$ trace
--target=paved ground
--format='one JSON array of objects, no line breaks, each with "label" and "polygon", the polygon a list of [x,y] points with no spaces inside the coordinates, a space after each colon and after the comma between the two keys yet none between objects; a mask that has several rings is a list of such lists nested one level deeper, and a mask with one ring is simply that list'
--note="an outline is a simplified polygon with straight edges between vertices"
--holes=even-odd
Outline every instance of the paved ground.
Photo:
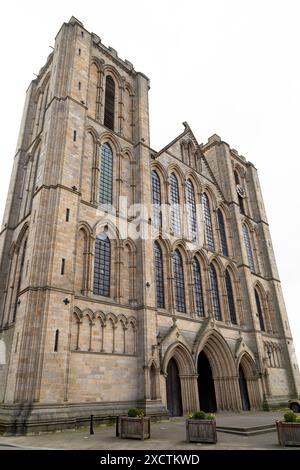
[{"label": "paved ground", "polygon": [[[281,449],[278,444],[276,431],[254,436],[241,436],[222,432],[218,432],[218,444],[187,443],[185,433],[185,418],[174,418],[169,421],[163,421],[151,424],[151,439],[145,441],[122,439],[115,437],[115,425],[102,425],[95,427],[95,435],[89,435],[89,429],[85,428],[74,430],[25,436],[9,437],[0,436],[0,449],[12,450],[14,445],[19,448],[79,450],[91,449],[98,450],[121,450],[154,449],[159,450],[184,449],[188,450],[197,449]],[[274,423],[276,419],[282,418],[283,413],[265,412],[250,412],[241,414],[225,413],[216,414],[217,426],[247,427]],[[289,450],[298,448],[285,448]]]}]

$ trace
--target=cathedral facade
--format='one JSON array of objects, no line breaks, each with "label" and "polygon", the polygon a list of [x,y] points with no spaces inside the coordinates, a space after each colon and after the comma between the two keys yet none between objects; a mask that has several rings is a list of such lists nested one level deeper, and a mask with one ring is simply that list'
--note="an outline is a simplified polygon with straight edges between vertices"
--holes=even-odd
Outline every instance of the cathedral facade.
[{"label": "cathedral facade", "polygon": [[196,410],[215,411],[260,409],[284,403],[300,391],[299,372],[281,289],[256,168],[216,134],[200,145],[188,124],[184,123],[183,132],[159,152],[150,148],[148,100],[149,79],[126,60],[122,60],[113,48],[105,46],[97,35],[86,30],[80,21],[73,17],[58,31],[53,52],[28,89],[0,238],[0,430],[9,433],[57,429],[85,424],[92,413],[99,420],[109,420],[133,406],[141,407],[154,418],[185,415]]}]

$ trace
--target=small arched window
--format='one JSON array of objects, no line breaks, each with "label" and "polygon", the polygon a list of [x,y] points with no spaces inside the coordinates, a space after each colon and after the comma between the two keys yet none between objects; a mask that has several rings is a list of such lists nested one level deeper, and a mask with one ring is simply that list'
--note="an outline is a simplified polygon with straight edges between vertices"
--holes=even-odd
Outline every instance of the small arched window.
[{"label": "small arched window", "polygon": [[249,231],[247,225],[245,224],[243,224],[243,231],[244,241],[247,253],[248,261],[250,269],[253,272],[255,272],[255,267],[253,253],[251,244]]},{"label": "small arched window", "polygon": [[220,233],[220,239],[222,252],[225,256],[229,256],[228,249],[226,234],[224,219],[222,211],[219,208],[217,212],[217,213],[219,229]]},{"label": "small arched window", "polygon": [[206,241],[206,243],[209,249],[214,250],[214,244],[213,233],[211,216],[209,200],[207,194],[203,192],[202,197],[203,214],[204,222]]},{"label": "small arched window", "polygon": [[202,281],[201,270],[199,262],[195,257],[193,260],[193,269],[194,285],[195,305],[196,309],[196,313],[200,316],[204,316],[204,307],[203,294]]},{"label": "small arched window", "polygon": [[188,218],[188,224],[189,236],[192,241],[195,241],[197,238],[197,226],[196,207],[195,196],[194,187],[190,179],[188,179],[186,183],[186,198],[187,202]]},{"label": "small arched window", "polygon": [[210,275],[211,293],[212,307],[213,311],[213,315],[216,320],[221,320],[221,311],[219,293],[217,274],[214,266],[211,263],[210,268]]},{"label": "small arched window", "polygon": [[111,147],[108,143],[104,143],[101,147],[101,158],[100,171],[99,194],[99,204],[104,205],[111,206],[113,201],[113,155]]},{"label": "small arched window", "polygon": [[111,246],[110,241],[106,234],[102,233],[96,237],[95,246],[94,273],[94,288],[93,290],[94,294],[109,297],[110,295],[110,281],[111,259]]},{"label": "small arched window", "polygon": [[173,255],[173,267],[174,285],[175,299],[176,311],[185,313],[186,311],[185,296],[184,275],[182,258],[180,253],[177,249]]},{"label": "small arched window", "polygon": [[114,119],[115,97],[115,85],[114,81],[111,76],[107,76],[106,78],[105,95],[105,102],[104,121],[104,125],[109,128],[109,129],[114,130]]},{"label": "small arched window", "polygon": [[152,194],[153,216],[153,224],[156,226],[161,227],[162,225],[161,201],[161,190],[160,179],[156,171],[152,170]]},{"label": "small arched window", "polygon": [[259,319],[260,327],[262,331],[265,331],[265,327],[263,311],[261,300],[261,298],[256,288],[255,290],[255,298],[256,302],[257,312]]},{"label": "small arched window", "polygon": [[231,323],[233,324],[237,324],[236,313],[235,303],[232,285],[231,278],[229,273],[226,269],[225,275],[225,279],[227,295],[228,305]]},{"label": "small arched window", "polygon": [[179,235],[181,231],[180,212],[180,204],[179,189],[178,182],[177,178],[173,172],[170,177],[170,185],[171,207],[171,225],[172,229],[175,234]]},{"label": "small arched window", "polygon": [[162,251],[160,246],[158,242],[156,240],[154,243],[154,249],[155,267],[156,289],[156,303],[158,308],[165,308],[164,287],[163,261]]}]

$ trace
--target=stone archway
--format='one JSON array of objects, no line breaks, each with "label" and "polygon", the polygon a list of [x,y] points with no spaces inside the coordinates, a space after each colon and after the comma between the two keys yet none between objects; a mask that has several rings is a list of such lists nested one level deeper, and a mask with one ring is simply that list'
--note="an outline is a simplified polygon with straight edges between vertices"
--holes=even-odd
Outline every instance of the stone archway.
[{"label": "stone archway", "polygon": [[[240,357],[237,365],[239,373],[240,380],[239,381],[241,398],[242,404],[242,409],[245,409],[247,406],[247,396],[248,394],[249,409],[256,409],[261,407],[262,401],[259,384],[259,379],[255,363],[251,357],[248,352],[244,352]],[[244,381],[244,384],[241,382]]]},{"label": "stone archway", "polygon": [[[173,381],[177,381],[176,376],[179,377],[182,408],[182,414],[184,415],[188,413],[196,411],[199,407],[199,403],[197,383],[197,375],[194,364],[193,359],[189,350],[183,343],[177,342],[169,346],[164,356],[162,369],[166,379],[166,397],[168,388],[172,386],[169,384],[170,376],[173,373]],[[168,366],[171,359],[175,362],[176,368],[172,364],[172,371]],[[179,386],[174,384],[174,387],[180,388]],[[176,367],[178,371],[177,374]]]},{"label": "stone archway", "polygon": [[167,392],[167,408],[170,416],[182,416],[182,402],[181,385],[180,380],[179,373],[176,361],[172,357],[168,363],[167,372],[166,386]]},{"label": "stone archway", "polygon": [[[229,347],[222,335],[215,329],[212,330],[201,339],[198,345],[198,352],[196,356],[197,360],[197,365],[201,353],[204,353],[209,363],[211,369],[217,410],[231,410],[236,411],[241,409],[241,399],[238,379],[235,362]],[[211,386],[211,404],[214,401],[213,390]],[[199,376],[199,387],[201,387],[201,379]],[[199,396],[201,397],[201,390],[199,390]],[[200,377],[201,370],[198,369]]]},{"label": "stone archway", "polygon": [[198,357],[197,365],[198,377],[198,391],[199,395],[200,409],[206,412],[216,412],[217,408],[214,384],[211,367],[208,359],[204,351],[201,351]]}]

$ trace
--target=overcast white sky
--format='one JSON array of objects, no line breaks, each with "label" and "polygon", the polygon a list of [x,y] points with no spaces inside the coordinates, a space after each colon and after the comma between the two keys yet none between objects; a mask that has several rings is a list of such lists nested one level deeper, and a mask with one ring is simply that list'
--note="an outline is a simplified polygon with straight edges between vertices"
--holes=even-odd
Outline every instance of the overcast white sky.
[{"label": "overcast white sky", "polygon": [[106,46],[110,45],[117,50],[121,58],[130,60],[138,71],[145,73],[151,80],[150,103],[151,145],[157,151],[183,130],[182,121],[188,121],[199,142],[206,142],[210,135],[217,133],[258,168],[286,303],[299,361],[300,351],[299,267],[300,263],[299,236],[300,230],[299,213],[300,159],[298,145],[299,136],[300,76],[299,46],[300,42],[300,1],[294,0],[129,0],[102,1],[98,0],[54,0],[47,2],[32,0],[11,0],[2,4],[0,36],[1,63],[0,88],[2,92],[0,112],[1,137],[0,142],[1,165],[0,180],[0,218],[2,219],[26,89],[45,61],[54,43],[54,38],[61,25],[73,15],[82,21],[85,27],[99,35]]}]

